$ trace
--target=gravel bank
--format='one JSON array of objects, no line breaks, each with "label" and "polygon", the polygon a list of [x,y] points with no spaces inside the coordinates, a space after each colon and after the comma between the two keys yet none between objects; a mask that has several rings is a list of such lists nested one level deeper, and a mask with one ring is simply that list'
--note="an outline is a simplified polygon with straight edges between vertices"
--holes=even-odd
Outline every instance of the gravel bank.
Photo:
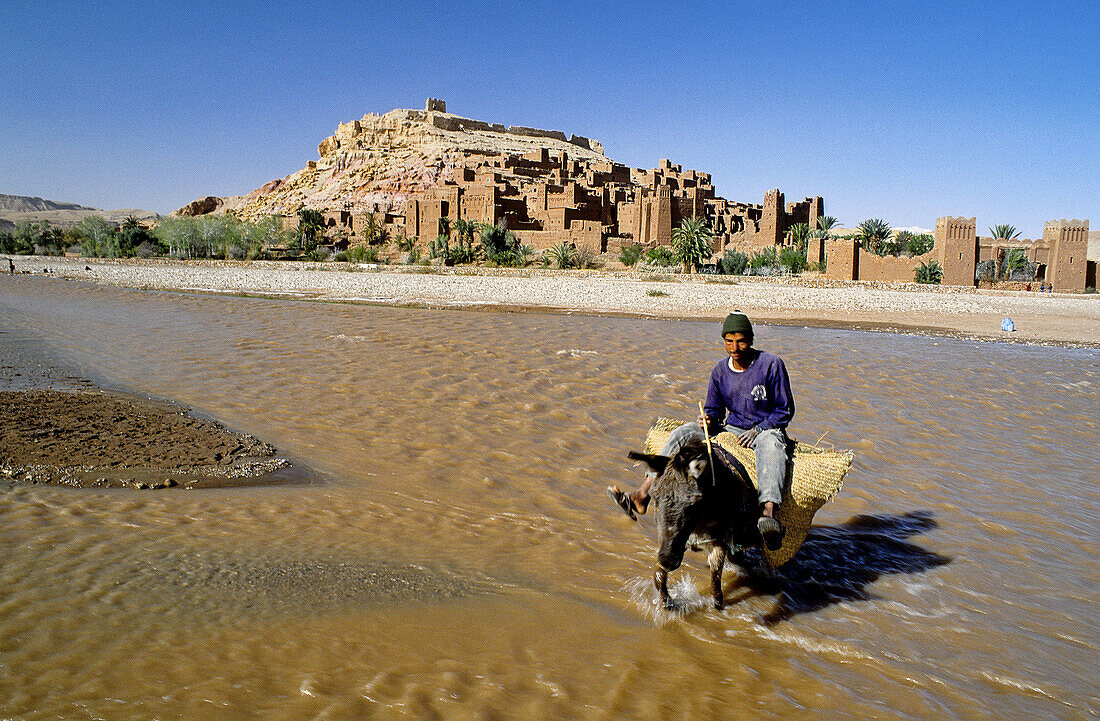
[{"label": "gravel bank", "polygon": [[[38,273],[47,267],[56,276],[125,287],[297,297],[323,300],[437,307],[481,307],[526,308],[582,313],[694,318],[720,318],[736,307],[762,322],[909,331],[1036,343],[1100,347],[1100,295],[1042,293],[931,287],[905,283],[848,283],[815,278],[706,278],[619,272],[432,268],[429,272],[385,266],[269,262],[126,260],[15,257],[18,269]],[[1016,332],[1006,333],[999,329],[1005,316],[1014,320]]]}]

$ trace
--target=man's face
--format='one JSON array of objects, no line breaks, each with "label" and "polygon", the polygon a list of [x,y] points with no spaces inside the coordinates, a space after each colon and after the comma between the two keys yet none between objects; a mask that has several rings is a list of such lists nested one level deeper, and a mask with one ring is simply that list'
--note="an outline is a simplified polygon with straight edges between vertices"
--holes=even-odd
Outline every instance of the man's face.
[{"label": "man's face", "polygon": [[753,339],[752,335],[739,332],[728,333],[723,336],[724,340],[725,349],[735,364],[742,365],[748,362],[752,345]]}]

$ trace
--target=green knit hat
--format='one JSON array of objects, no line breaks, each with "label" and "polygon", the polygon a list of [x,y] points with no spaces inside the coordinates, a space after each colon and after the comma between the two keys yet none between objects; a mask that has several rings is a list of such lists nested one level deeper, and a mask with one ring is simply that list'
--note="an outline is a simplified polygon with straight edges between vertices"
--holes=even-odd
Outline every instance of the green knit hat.
[{"label": "green knit hat", "polygon": [[723,337],[731,333],[742,333],[749,336],[753,336],[753,327],[747,316],[739,312],[733,312],[728,315],[723,323],[721,335]]}]

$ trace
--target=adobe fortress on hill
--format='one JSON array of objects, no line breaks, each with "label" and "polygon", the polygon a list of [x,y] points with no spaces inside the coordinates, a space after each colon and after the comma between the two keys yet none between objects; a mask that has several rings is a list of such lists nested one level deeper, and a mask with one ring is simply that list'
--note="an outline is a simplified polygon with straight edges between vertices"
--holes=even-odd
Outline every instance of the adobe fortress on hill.
[{"label": "adobe fortress on hill", "polygon": [[780,244],[789,226],[801,222],[814,227],[824,210],[821,196],[787,204],[779,190],[768,191],[762,204],[733,202],[716,196],[709,174],[683,168],[663,159],[655,170],[632,169],[606,158],[600,142],[562,132],[486,123],[447,113],[444,101],[429,98],[425,110],[397,110],[344,123],[318,146],[319,159],[284,179],[274,180],[240,199],[203,199],[178,212],[195,215],[219,208],[251,220],[277,213],[293,225],[301,208],[317,209],[325,213],[327,235],[354,243],[361,236],[369,213],[381,214],[391,236],[415,237],[423,246],[436,237],[440,217],[505,225],[523,242],[541,250],[566,241],[595,252],[616,252],[622,243],[638,242],[647,247],[670,243],[672,231],[685,218],[701,216],[714,231],[714,252],[733,246],[747,250]]}]

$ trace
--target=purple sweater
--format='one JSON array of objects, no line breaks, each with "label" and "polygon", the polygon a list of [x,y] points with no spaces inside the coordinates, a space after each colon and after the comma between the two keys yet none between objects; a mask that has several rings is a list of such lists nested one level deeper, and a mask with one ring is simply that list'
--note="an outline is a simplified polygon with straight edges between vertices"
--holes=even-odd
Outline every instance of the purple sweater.
[{"label": "purple sweater", "polygon": [[758,355],[748,369],[739,373],[731,370],[728,357],[718,362],[712,370],[706,403],[704,407],[705,413],[709,418],[718,419],[725,417],[724,424],[742,428],[756,427],[762,430],[787,427],[794,414],[795,409],[788,376],[783,362],[777,355],[764,351],[757,351]]}]

